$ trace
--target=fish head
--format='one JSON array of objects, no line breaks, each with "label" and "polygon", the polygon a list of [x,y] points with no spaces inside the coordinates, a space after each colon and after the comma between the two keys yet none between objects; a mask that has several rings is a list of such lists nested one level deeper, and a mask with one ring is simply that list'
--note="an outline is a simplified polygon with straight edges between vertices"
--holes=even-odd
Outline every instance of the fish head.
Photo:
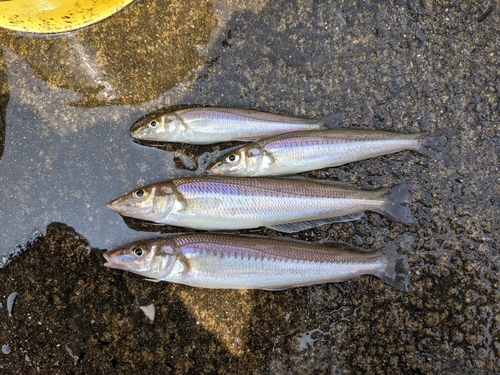
[{"label": "fish head", "polygon": [[146,117],[138,121],[132,126],[131,135],[133,138],[141,140],[158,141],[168,141],[173,139],[173,135],[179,130],[180,121],[175,113],[171,113],[160,116]]},{"label": "fish head", "polygon": [[241,148],[235,151],[225,155],[223,155],[208,168],[207,174],[212,175],[239,176],[246,176],[246,177],[255,175],[261,168],[264,160],[264,153],[260,148],[253,145],[249,145]]},{"label": "fish head", "polygon": [[159,222],[170,214],[177,199],[175,191],[170,183],[164,183],[160,184],[154,184],[140,188],[110,202],[105,206],[109,209],[124,216],[150,221],[155,222]]},{"label": "fish head", "polygon": [[104,258],[108,261],[103,265],[110,268],[125,270],[153,279],[161,279],[167,276],[171,271],[177,259],[175,249],[175,242],[171,239],[151,239],[137,242],[103,253]]}]

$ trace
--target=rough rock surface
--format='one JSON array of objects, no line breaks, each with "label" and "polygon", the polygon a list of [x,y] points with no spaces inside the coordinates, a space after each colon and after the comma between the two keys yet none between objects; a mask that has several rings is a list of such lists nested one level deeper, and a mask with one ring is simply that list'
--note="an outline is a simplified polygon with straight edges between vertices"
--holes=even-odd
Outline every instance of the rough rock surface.
[{"label": "rough rock surface", "polygon": [[[109,87],[71,74],[71,64],[66,63],[67,36],[37,38],[0,31],[0,42],[27,60],[37,75],[55,87],[71,89],[86,95],[81,105],[140,104],[149,101],[143,111],[165,106],[187,104],[252,108],[305,117],[329,117],[340,125],[408,132],[441,132],[447,143],[442,148],[447,160],[436,161],[409,151],[306,174],[313,178],[337,180],[369,188],[410,182],[416,186],[411,207],[417,222],[409,228],[370,212],[357,222],[338,224],[298,233],[292,237],[315,241],[321,239],[337,240],[370,249],[407,234],[416,238],[409,253],[413,288],[405,294],[370,276],[346,282],[294,289],[281,292],[205,290],[163,283],[151,283],[129,273],[104,268],[102,254],[66,224],[50,224],[45,235],[19,258],[0,271],[0,345],[10,345],[10,354],[0,353],[0,369],[10,374],[134,374],[201,374],[326,374],[389,373],[492,374],[500,371],[499,225],[500,221],[499,175],[500,134],[499,11],[497,7],[485,18],[481,16],[489,5],[478,2],[400,1],[280,1],[231,5],[215,2],[140,0],[116,15],[77,34],[81,46],[90,46],[104,76],[113,78]],[[3,151],[5,128],[5,109],[9,96],[3,62],[0,66],[0,146]],[[13,292],[19,292],[11,317],[6,309],[6,298]],[[152,323],[139,306],[155,304],[156,316]],[[198,150],[188,146],[183,151],[194,158]]]}]

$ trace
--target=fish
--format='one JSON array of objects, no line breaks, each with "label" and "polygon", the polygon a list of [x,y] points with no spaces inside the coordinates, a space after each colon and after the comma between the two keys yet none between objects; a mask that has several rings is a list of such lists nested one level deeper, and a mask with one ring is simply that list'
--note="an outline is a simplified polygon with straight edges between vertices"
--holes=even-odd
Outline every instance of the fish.
[{"label": "fish", "polygon": [[274,291],[317,284],[343,281],[365,275],[374,275],[398,290],[408,291],[410,283],[410,274],[407,255],[398,253],[401,241],[397,240],[382,248],[369,252],[364,252],[352,246],[331,243],[324,245],[313,244],[303,241],[268,238],[264,237],[207,233],[179,235],[140,241],[103,253],[106,262],[105,267],[128,271],[145,277],[152,282],[164,281],[202,288],[223,289],[260,289]]},{"label": "fish", "polygon": [[386,131],[376,131],[357,129],[328,129],[326,130],[302,131],[276,135],[258,141],[221,155],[206,171],[208,175],[238,176],[242,177],[273,176],[287,175],[311,171],[329,167],[333,167],[352,162],[406,150],[413,150],[425,155],[438,159],[438,154],[431,148],[438,140],[434,140],[434,135],[426,133],[405,134]]},{"label": "fish", "polygon": [[326,129],[327,125],[322,120],[305,119],[257,111],[255,110],[207,107],[208,108],[191,108],[179,110],[170,113],[160,114],[156,111],[141,118],[131,128],[131,135],[134,139],[161,142],[175,142],[202,145],[233,141],[255,141],[262,138],[277,134],[288,132],[308,130]]},{"label": "fish", "polygon": [[374,211],[405,224],[411,224],[414,218],[407,204],[411,197],[412,185],[406,184],[395,186],[391,188],[363,189],[321,181],[302,178],[259,178],[206,176],[180,178],[142,187],[108,203],[107,208],[122,215],[152,222],[202,230],[234,230],[256,228],[264,226],[281,232],[292,233],[320,225],[360,219],[366,210]]}]

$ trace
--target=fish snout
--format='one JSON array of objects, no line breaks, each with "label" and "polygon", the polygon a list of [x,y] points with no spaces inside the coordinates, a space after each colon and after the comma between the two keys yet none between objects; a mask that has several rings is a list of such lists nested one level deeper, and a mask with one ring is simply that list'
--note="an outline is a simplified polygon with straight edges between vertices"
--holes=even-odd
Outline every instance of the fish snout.
[{"label": "fish snout", "polygon": [[126,204],[124,205],[119,199],[108,202],[105,207],[112,211],[117,213],[121,213],[125,210],[127,205]]},{"label": "fish snout", "polygon": [[109,210],[115,211],[114,202],[115,201],[111,201],[106,204],[106,208],[111,209]]},{"label": "fish snout", "polygon": [[146,127],[141,129],[141,128],[134,130],[130,132],[131,137],[140,140],[151,140],[150,137],[153,132],[152,131],[152,130]]}]

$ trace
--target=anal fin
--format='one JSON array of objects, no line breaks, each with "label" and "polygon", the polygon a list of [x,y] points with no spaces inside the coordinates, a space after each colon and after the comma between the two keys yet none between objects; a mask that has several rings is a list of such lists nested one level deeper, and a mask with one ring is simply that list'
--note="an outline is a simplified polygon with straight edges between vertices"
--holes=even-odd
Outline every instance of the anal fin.
[{"label": "anal fin", "polygon": [[323,225],[331,224],[337,222],[345,222],[359,220],[363,216],[363,212],[357,213],[330,218],[298,222],[282,224],[272,225],[274,226],[268,226],[268,228],[278,231],[288,233],[292,233],[297,232],[318,226]]},{"label": "anal fin", "polygon": [[146,281],[148,281],[157,283],[161,281],[162,280],[157,279],[145,278]]}]

